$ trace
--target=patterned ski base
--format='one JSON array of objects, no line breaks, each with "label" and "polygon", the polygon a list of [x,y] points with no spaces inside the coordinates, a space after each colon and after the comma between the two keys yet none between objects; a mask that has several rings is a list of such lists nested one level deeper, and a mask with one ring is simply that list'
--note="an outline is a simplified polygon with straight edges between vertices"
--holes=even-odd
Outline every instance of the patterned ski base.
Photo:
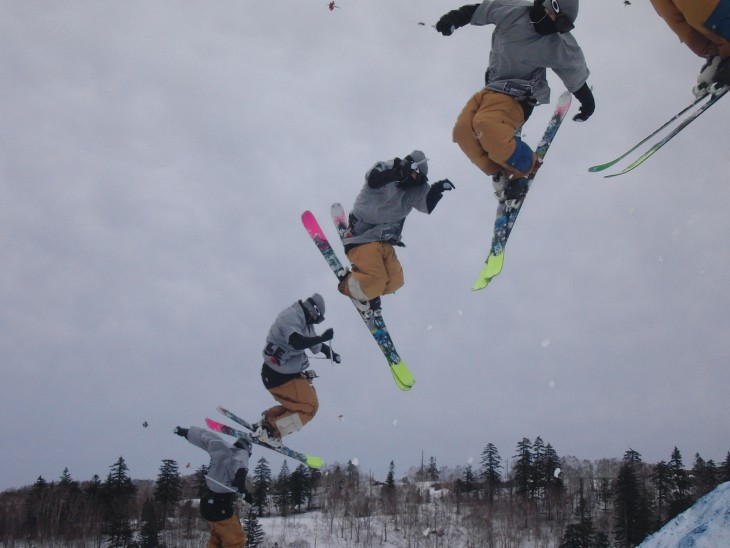
[{"label": "patterned ski base", "polygon": [[[368,311],[363,312],[356,308],[361,317],[386,358],[395,382],[399,389],[406,391],[411,389],[415,383],[415,378],[397,352],[381,314]],[[302,221],[307,231],[329,266],[338,279],[345,275],[346,270],[336,255],[315,217],[310,211],[305,211],[302,215]],[[343,223],[345,218],[343,209],[342,214]]]},{"label": "patterned ski base", "polygon": [[[320,457],[310,455],[296,451],[284,446],[280,447],[273,447],[259,441],[248,432],[234,428],[206,417],[206,423],[209,428],[214,431],[234,437],[246,439],[252,443],[271,450],[301,462],[311,468],[319,469],[323,467],[325,463]],[[226,410],[219,407],[219,411],[228,416],[249,430],[253,431],[249,424],[245,421],[233,419],[234,415]]]},{"label": "patterned ski base", "polygon": [[[483,268],[472,288],[475,291],[483,289],[501,272],[504,261],[504,254],[507,241],[534,179],[534,174],[529,177],[520,179],[512,183],[522,186],[524,190],[524,197],[512,208],[502,203],[498,204],[491,247]],[[559,98],[556,108],[536,149],[536,155],[542,160],[545,156],[571,104],[572,96],[569,92],[564,92]]]}]

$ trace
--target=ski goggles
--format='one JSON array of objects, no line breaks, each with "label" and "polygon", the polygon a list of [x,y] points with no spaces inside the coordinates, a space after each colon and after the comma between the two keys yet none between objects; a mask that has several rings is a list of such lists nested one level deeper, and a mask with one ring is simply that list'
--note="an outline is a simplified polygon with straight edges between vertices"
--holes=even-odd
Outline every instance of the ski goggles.
[{"label": "ski goggles", "polygon": [[562,12],[560,5],[558,0],[549,0],[552,9],[555,15],[554,22],[556,30],[560,33],[568,32],[574,29],[574,24],[566,14]]},{"label": "ski goggles", "polygon": [[424,159],[418,162],[415,162],[415,161],[411,163],[411,170],[417,172],[415,173],[420,173],[420,166],[428,161],[428,158],[424,158]]},{"label": "ski goggles", "polygon": [[313,314],[313,320],[323,320],[324,318],[323,314],[322,313],[317,305],[312,298],[308,298],[307,301],[310,306],[311,306]]}]

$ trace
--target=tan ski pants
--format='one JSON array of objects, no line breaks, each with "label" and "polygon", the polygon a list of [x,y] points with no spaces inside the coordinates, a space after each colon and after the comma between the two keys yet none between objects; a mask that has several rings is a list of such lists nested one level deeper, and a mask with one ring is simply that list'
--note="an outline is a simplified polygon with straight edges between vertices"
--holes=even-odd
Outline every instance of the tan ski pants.
[{"label": "tan ski pants", "polygon": [[[393,293],[404,285],[403,270],[392,244],[383,242],[370,242],[356,247],[350,250],[347,255],[352,265],[352,271],[351,275],[358,283],[368,300],[387,294]],[[359,295],[352,295],[347,284],[341,284],[340,291],[351,297],[362,299]]]},{"label": "tan ski pants", "polygon": [[241,524],[238,516],[235,514],[225,520],[214,522],[208,521],[211,530],[207,548],[243,548],[246,543],[246,536]]},{"label": "tan ski pants", "polygon": [[[280,405],[272,407],[264,411],[265,419],[274,431],[274,437],[282,438],[282,432],[279,427],[280,423],[288,426],[282,428],[283,434],[287,435],[299,429],[314,418],[319,406],[317,394],[311,380],[303,378],[296,378],[278,386],[268,390]],[[291,415],[298,415],[298,420],[288,420]]]}]

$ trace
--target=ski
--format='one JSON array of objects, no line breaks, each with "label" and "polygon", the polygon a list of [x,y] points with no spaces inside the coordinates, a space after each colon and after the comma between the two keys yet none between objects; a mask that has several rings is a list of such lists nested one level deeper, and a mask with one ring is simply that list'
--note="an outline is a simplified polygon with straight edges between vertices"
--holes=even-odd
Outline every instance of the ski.
[{"label": "ski", "polygon": [[[720,98],[726,94],[729,88],[725,87],[715,93],[711,93],[708,100],[688,116],[675,128],[664,137],[653,145],[639,157],[618,173],[603,176],[609,178],[622,175],[631,171],[643,163],[701,115],[705,111],[717,102]],[[705,99],[706,96],[695,100],[692,104],[682,110],[659,128],[625,153],[610,162],[590,167],[589,172],[596,172],[604,170],[612,166],[636,150],[650,139],[655,136],[689,111]]]},{"label": "ski", "polygon": [[341,203],[335,202],[331,207],[331,215],[341,241],[352,236],[352,234],[349,225],[349,220]]},{"label": "ski", "polygon": [[[534,179],[534,173],[528,177],[519,179],[513,182],[522,188],[523,196],[515,206],[509,206],[505,203],[498,203],[492,241],[489,254],[485,261],[484,266],[472,288],[473,291],[481,290],[487,286],[493,278],[501,272],[504,260],[504,253],[506,244],[515,222]],[[559,128],[569,109],[572,99],[572,95],[566,91],[559,98],[556,108],[540,141],[535,152],[541,162],[544,158]]]},{"label": "ski", "polygon": [[[387,361],[395,382],[399,389],[406,391],[411,389],[415,383],[415,379],[405,363],[400,357],[396,350],[384,320],[380,311],[373,312],[372,310],[362,311],[356,308],[385,357]],[[346,270],[335,253],[313,214],[309,211],[305,211],[301,216],[303,225],[335,275],[340,279],[346,275]],[[345,218],[343,210],[342,217],[343,222]],[[345,234],[349,228],[343,228]]]},{"label": "ski", "polygon": [[[318,469],[324,467],[324,461],[319,457],[299,452],[284,446],[280,447],[274,447],[259,441],[248,432],[234,428],[206,417],[206,424],[211,430],[237,438],[242,438],[262,447],[264,447],[301,462],[311,468]],[[253,431],[249,424],[244,421],[236,421],[249,430]]]}]

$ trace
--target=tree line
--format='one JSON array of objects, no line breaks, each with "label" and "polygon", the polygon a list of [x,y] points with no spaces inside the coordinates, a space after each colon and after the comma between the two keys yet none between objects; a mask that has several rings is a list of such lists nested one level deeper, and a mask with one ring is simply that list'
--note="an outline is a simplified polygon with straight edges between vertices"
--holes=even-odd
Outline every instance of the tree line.
[{"label": "tree line", "polygon": [[[427,546],[504,546],[530,539],[543,539],[555,546],[570,548],[585,547],[634,546],[721,483],[730,480],[730,451],[719,465],[696,454],[690,467],[685,465],[680,450],[675,448],[667,461],[645,464],[638,452],[630,448],[620,460],[580,461],[572,457],[561,458],[551,444],[538,437],[533,441],[523,437],[511,458],[504,460],[495,445],[488,443],[481,452],[481,462],[451,469],[439,467],[434,456],[397,479],[393,460],[383,481],[364,475],[353,462],[332,465],[319,472],[300,465],[292,470],[286,460],[275,477],[264,457],[259,459],[248,480],[253,502],[238,509],[248,535],[248,546],[271,546],[274,539],[266,539],[258,518],[295,516],[318,509],[325,534],[346,540],[350,546],[369,545],[397,536]],[[125,460],[120,456],[103,481],[96,474],[90,481],[77,482],[65,468],[56,482],[39,477],[32,486],[0,493],[0,543],[11,547],[15,543],[134,547],[177,546],[206,537],[208,526],[198,515],[197,500],[205,491],[205,465],[188,476],[182,476],[175,460],[163,459],[156,481],[131,480]]]}]

